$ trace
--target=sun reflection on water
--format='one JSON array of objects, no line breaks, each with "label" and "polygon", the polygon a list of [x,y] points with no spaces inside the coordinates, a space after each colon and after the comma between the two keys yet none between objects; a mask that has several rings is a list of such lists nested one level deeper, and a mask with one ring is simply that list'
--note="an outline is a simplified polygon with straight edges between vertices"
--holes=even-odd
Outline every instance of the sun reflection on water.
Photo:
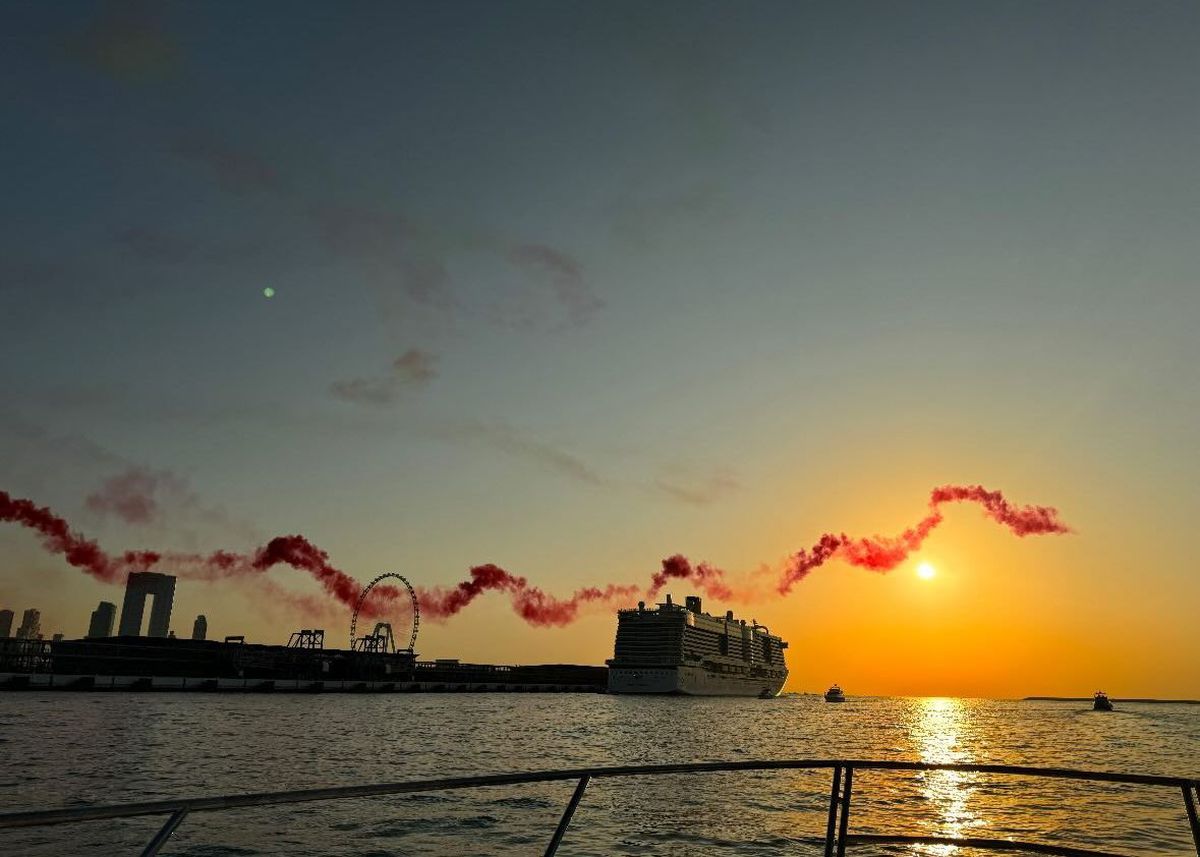
[{"label": "sun reflection on water", "polygon": [[[920,701],[911,727],[911,736],[923,762],[932,763],[970,763],[975,759],[960,743],[960,735],[966,731],[969,714],[963,701],[950,698],[928,698]],[[928,771],[918,776],[917,781],[922,795],[937,815],[930,833],[942,836],[961,837],[974,835],[975,829],[985,825],[985,821],[972,812],[969,805],[978,779],[977,774],[952,771]],[[913,853],[928,855],[955,855],[961,850],[955,846],[923,846],[912,846]]]}]

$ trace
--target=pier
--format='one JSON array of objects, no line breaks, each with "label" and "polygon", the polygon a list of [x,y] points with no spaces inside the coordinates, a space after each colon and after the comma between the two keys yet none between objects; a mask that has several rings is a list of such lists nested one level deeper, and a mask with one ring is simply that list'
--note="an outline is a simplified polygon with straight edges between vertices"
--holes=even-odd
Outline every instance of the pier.
[{"label": "pier", "polygon": [[311,634],[304,645],[277,646],[246,644],[240,637],[221,641],[197,641],[168,638],[121,637],[64,641],[0,640],[0,691],[259,693],[414,693],[519,692],[604,693],[607,687],[606,667],[568,664],[508,665],[463,663],[453,658],[420,662],[410,650],[388,651],[326,649],[314,643]]}]

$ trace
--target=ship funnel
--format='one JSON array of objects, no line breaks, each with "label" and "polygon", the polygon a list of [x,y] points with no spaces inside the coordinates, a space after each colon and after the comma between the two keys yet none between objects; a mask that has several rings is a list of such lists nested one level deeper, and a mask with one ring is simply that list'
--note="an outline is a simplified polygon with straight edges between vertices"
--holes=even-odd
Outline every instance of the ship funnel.
[{"label": "ship funnel", "polygon": [[694,613],[699,614],[701,613],[701,597],[692,595],[694,596],[686,596],[685,601],[685,605],[686,609]]}]

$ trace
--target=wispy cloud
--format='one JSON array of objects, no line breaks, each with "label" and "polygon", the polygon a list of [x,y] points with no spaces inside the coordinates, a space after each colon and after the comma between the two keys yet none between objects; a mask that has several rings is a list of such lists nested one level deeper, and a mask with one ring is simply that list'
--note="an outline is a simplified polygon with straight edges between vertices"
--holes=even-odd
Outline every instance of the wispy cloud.
[{"label": "wispy cloud", "polygon": [[396,212],[356,205],[323,203],[309,207],[307,214],[316,226],[320,240],[328,251],[339,257],[374,268],[390,284],[397,284],[404,295],[413,302],[438,309],[447,310],[454,308],[457,303],[451,289],[446,259],[443,252],[433,247],[427,236],[405,216]]},{"label": "wispy cloud", "polygon": [[604,306],[604,302],[592,292],[583,275],[582,267],[578,261],[559,250],[544,244],[530,243],[517,243],[510,248],[507,255],[510,262],[529,276],[542,279],[548,284],[552,295],[564,312],[568,323],[576,326],[584,324]]},{"label": "wispy cloud", "polygon": [[713,182],[698,182],[662,193],[646,193],[640,188],[634,188],[622,195],[609,207],[614,237],[634,246],[643,249],[657,245],[673,233],[682,233],[711,228],[726,217],[729,204],[727,190]]},{"label": "wispy cloud", "polygon": [[[171,470],[150,468],[143,465],[127,463],[117,474],[106,477],[85,499],[85,507],[99,518],[116,518],[127,524],[146,526],[168,526],[175,533],[188,524],[217,528],[224,532],[233,532],[251,540],[258,537],[256,528],[232,517],[221,507],[207,503],[193,490],[187,478]],[[188,537],[195,539],[195,533],[187,533]]]},{"label": "wispy cloud", "polygon": [[[436,224],[392,206],[324,198],[303,197],[268,159],[210,134],[196,133],[176,139],[170,150],[177,156],[204,169],[227,192],[244,196],[259,193],[277,194],[293,208],[296,215],[314,229],[317,245],[333,256],[359,267],[365,280],[377,288],[388,315],[395,295],[402,297],[407,307],[425,307],[445,318],[472,318],[524,330],[586,325],[604,305],[587,281],[582,263],[567,252],[542,241],[532,241],[460,225]],[[121,236],[130,251],[157,262],[180,258],[183,248],[144,228]],[[358,384],[348,391],[354,396],[376,399],[381,390],[378,384]]]},{"label": "wispy cloud", "polygon": [[154,263],[179,264],[189,261],[192,257],[194,248],[191,244],[178,237],[157,230],[134,227],[117,232],[114,241],[130,254],[142,260]]},{"label": "wispy cloud", "polygon": [[188,489],[185,481],[169,471],[157,471],[135,466],[107,479],[94,491],[87,496],[86,505],[88,509],[101,515],[114,515],[127,523],[138,524],[157,522],[162,518],[162,506],[168,495],[174,498],[180,498],[189,505],[197,503],[197,498]]},{"label": "wispy cloud", "polygon": [[77,471],[81,465],[110,468],[126,464],[124,459],[79,434],[56,434],[10,410],[0,409],[0,439],[13,457],[31,462],[42,470],[48,465],[61,464],[64,468]]},{"label": "wispy cloud", "polygon": [[99,5],[99,12],[83,29],[68,39],[66,45],[67,52],[83,65],[122,82],[141,82],[167,77],[179,70],[182,52],[176,39],[165,27],[167,5],[147,0],[109,0]]},{"label": "wispy cloud", "polygon": [[387,375],[375,378],[358,378],[336,381],[331,385],[330,392],[336,398],[353,403],[378,406],[395,403],[405,390],[427,386],[438,375],[435,366],[438,358],[435,354],[413,347],[394,360]]},{"label": "wispy cloud", "polygon": [[609,477],[576,451],[546,441],[525,429],[501,422],[467,422],[441,426],[434,435],[441,440],[482,445],[584,484],[611,488],[623,491],[649,491],[692,506],[706,506],[722,500],[740,490],[741,484],[734,474],[723,469],[705,472],[702,468],[676,464],[658,468],[658,476],[629,480]]},{"label": "wispy cloud", "polygon": [[578,455],[546,442],[502,423],[466,423],[442,429],[438,435],[445,439],[480,442],[506,453],[546,468],[578,481],[593,485],[606,484],[606,480]]},{"label": "wispy cloud", "polygon": [[340,255],[379,258],[386,258],[403,250],[412,239],[411,230],[406,218],[400,214],[357,206],[330,203],[313,206],[309,209],[309,215],[317,226],[320,237],[331,251]]},{"label": "wispy cloud", "polygon": [[685,473],[673,467],[667,474],[661,475],[654,481],[654,486],[658,491],[683,503],[700,506],[708,505],[724,498],[739,489],[741,485],[734,476],[726,472],[718,472],[699,477]]},{"label": "wispy cloud", "polygon": [[[356,262],[385,277],[415,303],[465,316],[481,316],[501,326],[525,329],[584,325],[605,305],[589,286],[580,262],[566,252],[543,243],[522,241],[462,228],[430,225],[398,212],[358,205],[324,203],[310,207],[308,213],[325,248],[339,257]],[[453,262],[485,274],[489,289],[472,297],[469,287],[454,289],[450,272]]]},{"label": "wispy cloud", "polygon": [[[173,471],[144,466],[108,449],[80,433],[55,431],[27,419],[14,411],[0,408],[0,447],[7,453],[0,457],[0,477],[6,485],[17,485],[34,494],[52,496],[64,486],[95,480],[94,487],[85,500],[86,507],[99,519],[112,518],[139,525],[169,527],[174,538],[199,543],[203,530],[213,527],[226,536],[233,535],[253,542],[261,535],[255,527],[200,497],[185,477]],[[85,406],[84,412],[95,413],[94,407]]]},{"label": "wispy cloud", "polygon": [[29,259],[15,259],[10,257],[0,261],[0,291],[39,290],[59,285],[69,278],[69,272],[63,264],[56,262],[47,262]]},{"label": "wispy cloud", "polygon": [[181,158],[206,169],[223,189],[231,193],[243,195],[254,193],[280,193],[284,188],[280,175],[273,165],[255,153],[237,148],[204,133],[194,133],[177,138],[170,150]]},{"label": "wispy cloud", "polygon": [[230,264],[250,260],[262,255],[266,247],[252,238],[233,242],[208,242],[190,239],[174,233],[151,227],[135,226],[118,231],[113,237],[114,243],[125,253],[136,260],[153,265]]}]

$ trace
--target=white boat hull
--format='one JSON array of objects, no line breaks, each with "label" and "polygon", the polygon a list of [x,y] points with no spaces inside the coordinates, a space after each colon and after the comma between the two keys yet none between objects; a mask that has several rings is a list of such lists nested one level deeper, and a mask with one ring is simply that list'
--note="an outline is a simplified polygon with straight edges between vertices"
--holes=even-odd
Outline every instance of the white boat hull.
[{"label": "white boat hull", "polygon": [[611,694],[666,694],[708,696],[734,696],[745,697],[774,696],[779,693],[786,679],[786,672],[772,677],[735,676],[709,671],[702,667],[681,666],[656,668],[610,668],[608,675],[608,689]]}]

